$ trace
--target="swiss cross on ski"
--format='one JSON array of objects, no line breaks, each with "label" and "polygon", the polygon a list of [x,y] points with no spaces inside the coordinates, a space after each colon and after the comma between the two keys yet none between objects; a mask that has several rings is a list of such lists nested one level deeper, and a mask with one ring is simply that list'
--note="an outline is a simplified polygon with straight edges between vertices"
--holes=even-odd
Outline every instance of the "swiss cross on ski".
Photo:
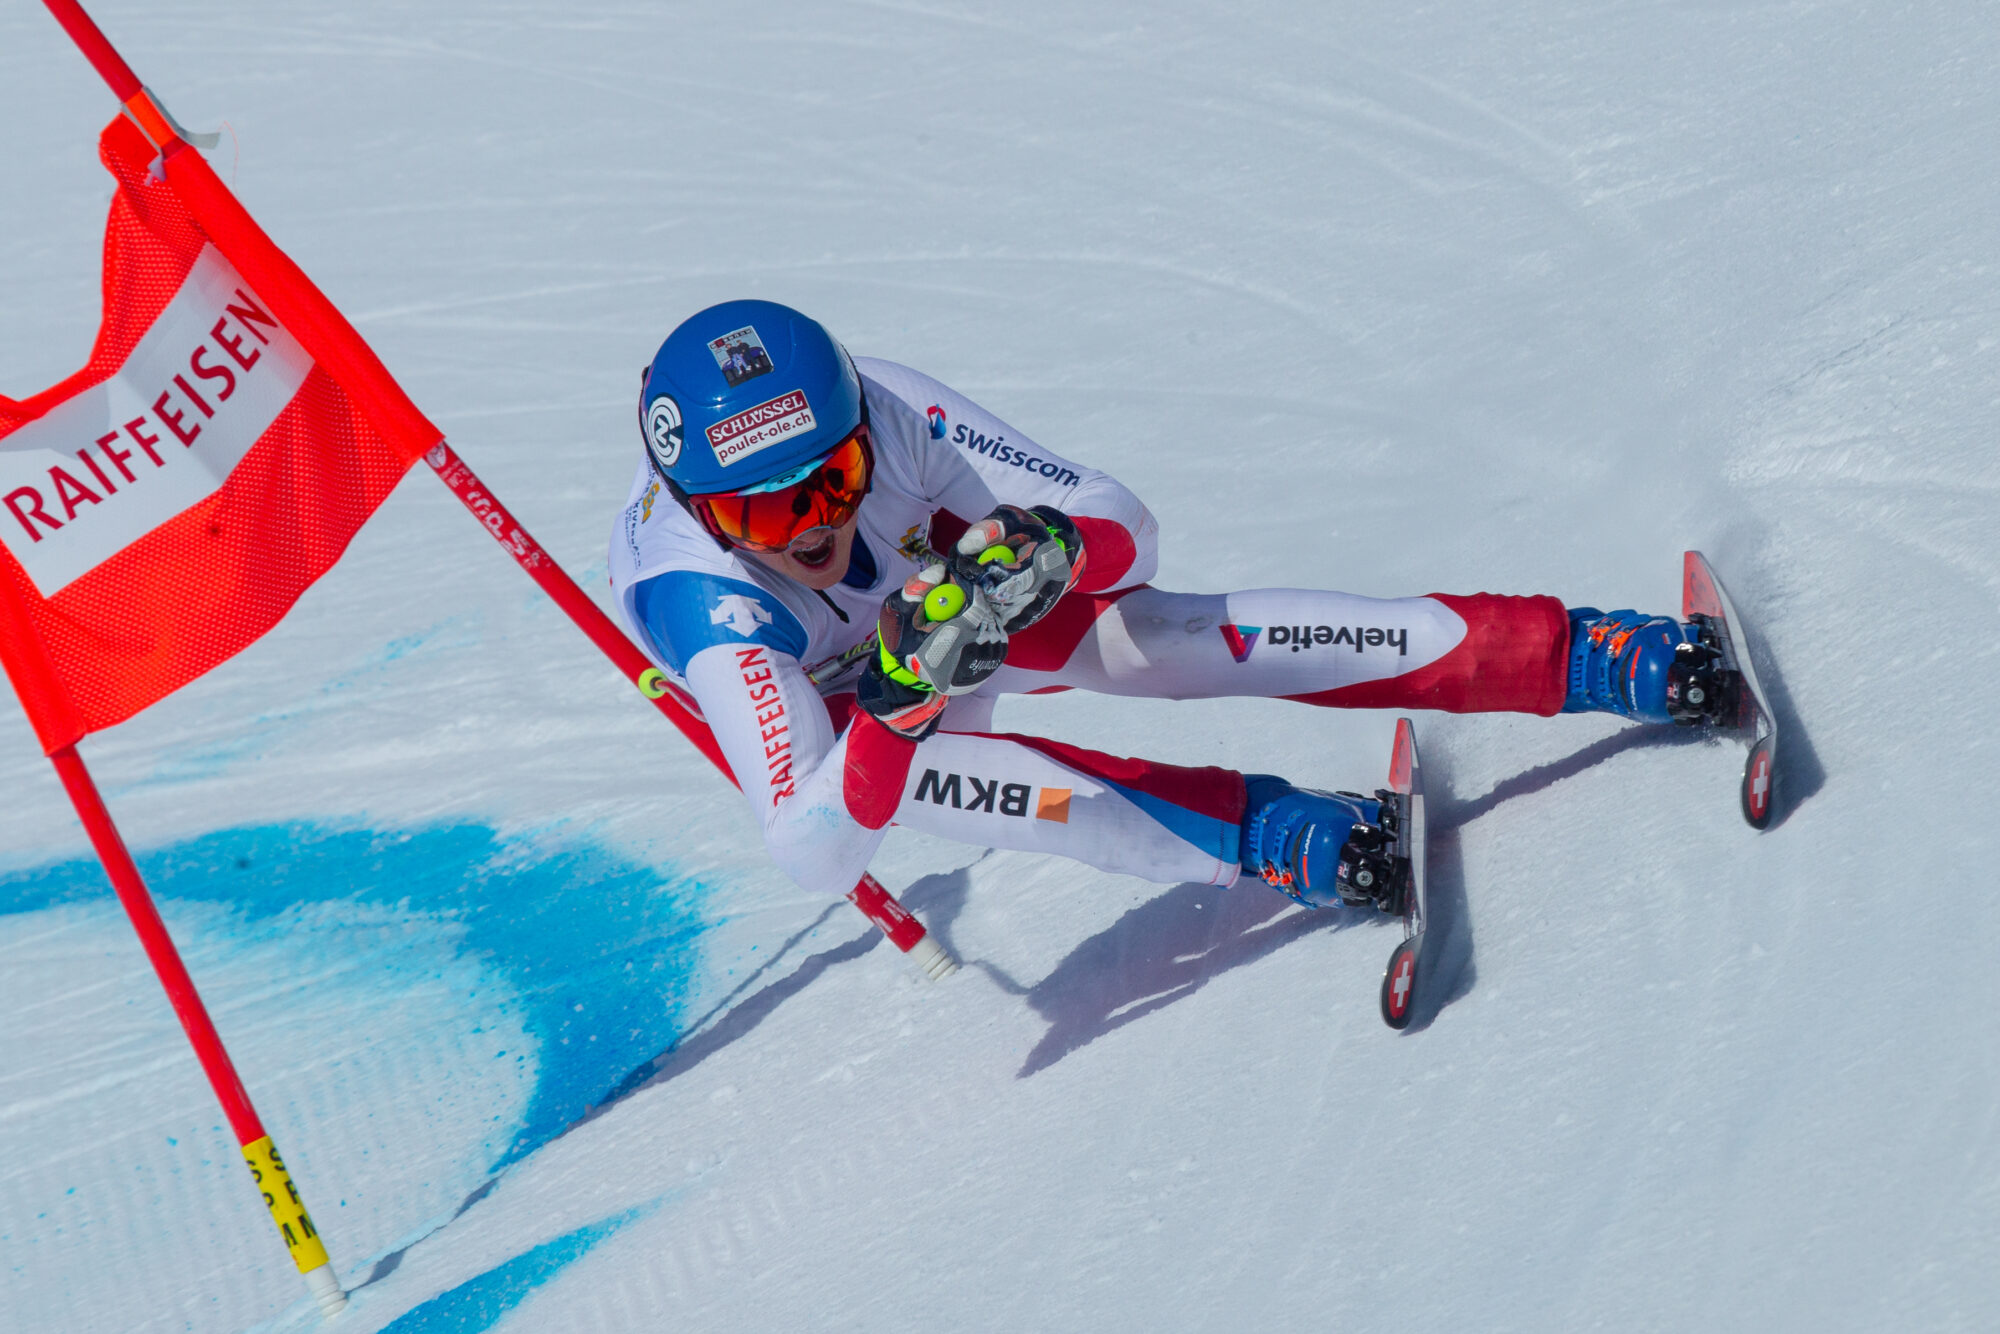
[{"label": "swiss cross on ski", "polygon": [[1384,1021],[1393,1029],[1404,1030],[1413,1018],[1428,910],[1426,800],[1412,722],[1405,718],[1398,720],[1391,757],[1388,789],[1383,794],[1385,816],[1393,810],[1393,820],[1383,821],[1390,831],[1389,854],[1397,867],[1402,892],[1385,907],[1401,920],[1403,938],[1392,952],[1381,986],[1380,1007]]}]

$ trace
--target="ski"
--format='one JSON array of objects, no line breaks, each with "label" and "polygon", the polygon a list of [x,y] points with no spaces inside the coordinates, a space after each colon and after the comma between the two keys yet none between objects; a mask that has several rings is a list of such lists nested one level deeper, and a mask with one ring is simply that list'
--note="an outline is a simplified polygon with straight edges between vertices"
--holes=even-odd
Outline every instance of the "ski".
[{"label": "ski", "polygon": [[[1700,551],[1688,550],[1684,556],[1683,618],[1699,627],[1703,643],[1717,654],[1725,691],[1718,727],[1741,733],[1749,747],[1740,789],[1740,804],[1745,820],[1756,830],[1767,828],[1775,806],[1777,723],[1756,675],[1743,623],[1720,580]],[[1689,704],[1700,705],[1703,701],[1693,693],[1716,684],[1699,672],[1685,684]]]},{"label": "ski", "polygon": [[1385,811],[1394,810],[1392,854],[1400,881],[1393,904],[1398,907],[1404,936],[1390,956],[1381,984],[1380,1005],[1383,1020],[1393,1029],[1404,1030],[1412,1019],[1419,983],[1419,966],[1427,916],[1426,819],[1424,788],[1411,719],[1401,718],[1397,723],[1387,791],[1382,793]]}]

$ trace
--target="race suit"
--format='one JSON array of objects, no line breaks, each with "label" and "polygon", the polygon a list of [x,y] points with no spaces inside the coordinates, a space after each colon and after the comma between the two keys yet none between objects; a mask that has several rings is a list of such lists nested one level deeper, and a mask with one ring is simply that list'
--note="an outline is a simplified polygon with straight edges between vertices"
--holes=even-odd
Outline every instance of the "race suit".
[{"label": "race suit", "polygon": [[[1558,713],[1565,699],[1568,619],[1558,598],[1484,595],[1381,599],[1289,588],[1200,595],[1153,589],[1158,525],[1136,495],[1110,476],[1055,455],[942,383],[895,363],[856,357],[876,459],[871,490],[859,507],[851,567],[836,586],[819,593],[718,545],[641,464],[610,547],[610,575],[626,627],[710,728],[761,824],[769,853],[802,887],[839,896],[855,885],[891,822],[977,846],[1047,852],[1154,881],[1229,884],[1238,876],[1245,789],[1241,773],[1114,757],[1048,739],[988,731],[997,696],[1069,688],[1166,699],[1260,696],[1347,707]],[[951,699],[937,734],[915,743],[853,708],[855,682],[872,654],[881,601],[1000,502],[1054,505],[1075,520],[1086,553],[1080,580],[1043,619],[1010,639],[1005,665],[974,692]]]}]

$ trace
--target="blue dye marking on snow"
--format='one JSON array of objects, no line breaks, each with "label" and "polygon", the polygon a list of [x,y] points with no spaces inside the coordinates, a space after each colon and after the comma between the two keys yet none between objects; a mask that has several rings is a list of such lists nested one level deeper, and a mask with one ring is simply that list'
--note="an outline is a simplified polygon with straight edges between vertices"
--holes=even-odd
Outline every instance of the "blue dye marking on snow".
[{"label": "blue dye marking on snow", "polygon": [[[376,680],[392,665],[410,657],[479,644],[475,629],[480,619],[475,615],[450,618],[428,629],[390,641],[358,661],[349,671],[321,684],[311,696],[247,720],[239,720],[226,734],[161,753],[147,781],[187,781],[222,774],[236,761],[269,750],[275,733],[315,714],[347,706],[349,693]],[[118,795],[126,789],[113,788],[110,795]]]},{"label": "blue dye marking on snow", "polygon": [[578,1229],[540,1245],[411,1309],[382,1329],[379,1334],[479,1334],[490,1329],[525,1298],[629,1222],[654,1211],[657,1201],[619,1215]]},{"label": "blue dye marking on snow", "polygon": [[396,638],[385,645],[379,658],[383,663],[397,661],[425,645],[432,635],[428,632]]},{"label": "blue dye marking on snow", "polygon": [[[512,997],[478,997],[473,1005],[507,1006],[539,1042],[538,1079],[522,1123],[492,1168],[513,1163],[553,1137],[678,1037],[695,982],[702,922],[693,905],[699,887],[592,843],[547,834],[508,839],[483,826],[464,824],[385,833],[288,823],[217,831],[141,854],[136,861],[158,901],[222,902],[254,923],[305,905],[370,904],[453,924],[454,947],[502,974]],[[0,915],[111,897],[110,886],[93,858],[0,873]],[[526,1053],[497,1050],[495,1058],[525,1063]],[[326,936],[314,931],[311,949],[325,948]]]}]

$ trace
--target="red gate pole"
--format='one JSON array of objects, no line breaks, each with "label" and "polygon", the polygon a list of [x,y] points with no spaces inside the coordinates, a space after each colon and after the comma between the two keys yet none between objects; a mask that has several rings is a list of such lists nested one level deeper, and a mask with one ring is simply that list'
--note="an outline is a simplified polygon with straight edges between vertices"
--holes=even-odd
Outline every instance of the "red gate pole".
[{"label": "red gate pole", "polygon": [[[256,1111],[117,828],[80,755],[72,744],[58,747],[49,756],[160,981],[236,1137],[268,1213],[325,1318],[344,1310],[347,1299],[296,1187]],[[44,0],[48,9],[152,142],[164,148],[180,137],[175,126],[77,0]]]},{"label": "red gate pole", "polygon": [[89,61],[120,101],[125,101],[141,91],[142,85],[134,72],[76,0],[43,0],[46,6],[80,51]]},{"label": "red gate pole", "polygon": [[325,1318],[339,1313],[348,1303],[322,1242],[278,1152],[251,1103],[235,1067],[82,758],[71,744],[49,756],[161,983],[238,1142],[272,1220]]},{"label": "red gate pole", "polygon": [[179,130],[77,0],[44,0],[45,6],[117,97],[128,117],[134,120],[153,143],[163,149],[179,136]]},{"label": "red gate pole", "polygon": [[[554,561],[445,442],[438,443],[426,456],[426,461],[475,518],[646,698],[733,783],[737,782],[707,724],[678,700],[664,675]],[[956,970],[959,964],[872,875],[865,874],[846,897],[928,977],[936,980]]]}]

